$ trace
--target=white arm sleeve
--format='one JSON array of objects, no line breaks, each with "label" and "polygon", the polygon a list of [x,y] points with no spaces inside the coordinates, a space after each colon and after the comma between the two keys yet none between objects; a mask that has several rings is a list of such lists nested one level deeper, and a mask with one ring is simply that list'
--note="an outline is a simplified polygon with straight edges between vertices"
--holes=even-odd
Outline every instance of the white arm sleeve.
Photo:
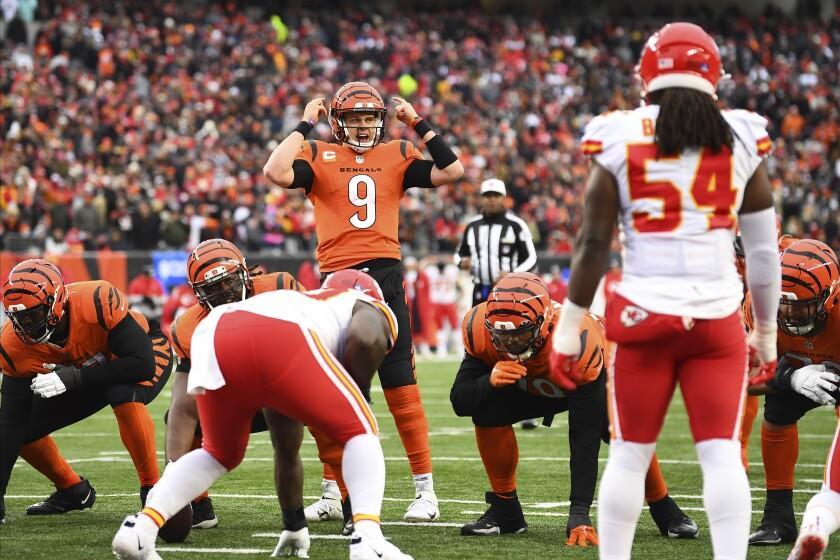
[{"label": "white arm sleeve", "polygon": [[756,212],[739,215],[739,223],[745,254],[747,285],[752,297],[753,312],[757,325],[775,324],[780,299],[781,273],[776,226],[775,210],[773,207]]}]

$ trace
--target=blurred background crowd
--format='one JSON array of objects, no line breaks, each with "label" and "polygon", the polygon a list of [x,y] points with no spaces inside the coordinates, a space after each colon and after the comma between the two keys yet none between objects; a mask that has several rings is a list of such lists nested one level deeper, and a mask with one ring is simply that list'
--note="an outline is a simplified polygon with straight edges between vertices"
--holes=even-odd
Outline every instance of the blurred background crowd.
[{"label": "blurred background crowd", "polygon": [[[579,137],[588,120],[603,111],[632,108],[640,103],[632,72],[644,39],[671,14],[666,9],[657,20],[617,12],[608,20],[570,17],[561,11],[531,15],[440,8],[403,16],[395,6],[379,11],[313,0],[302,8],[243,4],[145,1],[128,3],[18,0],[15,14],[7,14],[6,37],[0,50],[0,249],[22,252],[190,248],[203,238],[224,237],[251,251],[310,252],[315,245],[312,209],[301,192],[270,187],[261,172],[271,149],[299,122],[303,105],[314,96],[329,95],[344,81],[369,80],[385,96],[404,95],[457,150],[467,170],[463,181],[435,190],[415,190],[403,198],[401,236],[407,253],[452,252],[467,219],[478,212],[477,185],[491,175],[507,182],[510,206],[531,226],[538,249],[554,253],[568,252],[579,221],[587,163],[579,150]],[[786,233],[820,238],[840,250],[840,121],[838,117],[840,52],[840,11],[827,22],[812,15],[747,17],[731,11],[719,14],[693,13],[692,19],[716,31],[726,70],[732,75],[719,92],[722,105],[750,109],[767,116],[774,144],[771,168]],[[387,137],[417,140],[400,122],[390,118]],[[330,129],[323,121],[312,136],[330,140]]]}]

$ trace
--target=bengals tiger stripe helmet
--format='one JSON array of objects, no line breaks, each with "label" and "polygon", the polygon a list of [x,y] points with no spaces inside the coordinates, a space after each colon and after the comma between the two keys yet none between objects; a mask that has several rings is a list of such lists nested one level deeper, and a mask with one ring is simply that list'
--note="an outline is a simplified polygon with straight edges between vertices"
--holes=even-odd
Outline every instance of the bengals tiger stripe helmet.
[{"label": "bengals tiger stripe helmet", "polygon": [[811,239],[802,239],[796,241],[785,250],[781,257],[782,281],[781,290],[782,294],[778,314],[778,325],[785,333],[795,336],[804,336],[815,332],[840,298],[840,267],[837,256],[831,248],[823,242]]},{"label": "bengals tiger stripe helmet", "polygon": [[244,300],[253,293],[253,283],[244,256],[236,245],[224,239],[209,239],[196,246],[188,258],[187,271],[189,282],[200,304],[208,311],[220,305]]},{"label": "bengals tiger stripe helmet", "polygon": [[[335,137],[339,142],[347,144],[357,152],[362,153],[369,150],[381,142],[384,137],[387,108],[379,92],[367,82],[356,81],[347,83],[341,86],[333,97],[329,108],[328,121]],[[363,143],[354,140],[348,132],[352,128],[369,128],[367,127],[349,127],[345,120],[348,114],[353,112],[366,113],[372,113],[378,118],[373,139]]]},{"label": "bengals tiger stripe helmet", "polygon": [[17,264],[11,271],[3,289],[3,310],[9,318],[18,337],[26,344],[36,344],[46,341],[52,334],[65,314],[68,297],[67,290],[58,267],[43,259],[30,259]]},{"label": "bengals tiger stripe helmet", "polygon": [[510,274],[498,281],[491,291],[486,304],[485,325],[496,350],[522,362],[526,361],[539,351],[545,343],[555,314],[547,287],[541,278],[531,273],[522,272]]}]

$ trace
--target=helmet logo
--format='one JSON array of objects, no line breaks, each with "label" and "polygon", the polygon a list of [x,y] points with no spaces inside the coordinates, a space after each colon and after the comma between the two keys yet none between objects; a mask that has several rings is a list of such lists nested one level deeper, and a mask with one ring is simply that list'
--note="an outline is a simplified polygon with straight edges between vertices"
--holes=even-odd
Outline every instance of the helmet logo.
[{"label": "helmet logo", "polygon": [[658,60],[658,67],[660,70],[671,69],[674,67],[674,60],[671,58],[662,58]]},{"label": "helmet logo", "polygon": [[13,304],[8,307],[7,311],[12,312],[24,311],[26,309],[25,305],[21,304]]},{"label": "helmet logo", "polygon": [[501,330],[515,330],[516,328],[513,322],[507,321],[494,321],[494,328]]}]

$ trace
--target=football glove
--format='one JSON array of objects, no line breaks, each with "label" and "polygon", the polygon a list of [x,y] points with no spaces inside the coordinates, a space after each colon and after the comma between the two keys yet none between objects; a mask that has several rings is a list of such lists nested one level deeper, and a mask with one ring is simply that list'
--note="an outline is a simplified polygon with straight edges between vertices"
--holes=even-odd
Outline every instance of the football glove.
[{"label": "football glove", "polygon": [[286,557],[309,558],[308,551],[310,547],[310,535],[307,526],[296,531],[282,530],[278,543],[271,557]]},{"label": "football glove", "polygon": [[599,544],[599,539],[594,527],[587,525],[579,525],[572,530],[566,542],[566,546],[571,546],[588,547],[589,545],[598,546]]},{"label": "football glove", "polygon": [[776,350],[777,327],[775,323],[765,325],[757,324],[750,333],[747,339],[749,351],[749,382],[750,386],[765,384],[775,376],[777,355]]},{"label": "football glove", "polygon": [[577,363],[580,352],[580,336],[576,333],[569,333],[565,335],[556,327],[553,334],[549,365],[550,369],[549,380],[565,390],[573,390],[577,388],[575,380],[578,376]]},{"label": "football glove", "polygon": [[527,368],[521,363],[514,361],[500,361],[496,363],[490,375],[490,384],[494,387],[502,387],[516,383],[519,379],[527,374]]},{"label": "football glove", "polygon": [[823,364],[812,364],[797,369],[792,375],[790,379],[791,388],[798,393],[822,405],[835,404],[835,398],[831,393],[835,392],[840,382],[840,376],[832,372],[827,370]]},{"label": "football glove", "polygon": [[52,364],[43,364],[43,367],[49,371],[48,373],[36,375],[33,379],[31,385],[31,390],[37,395],[43,398],[50,398],[59,395],[80,385],[81,383],[80,369],[72,365],[67,366]]}]

